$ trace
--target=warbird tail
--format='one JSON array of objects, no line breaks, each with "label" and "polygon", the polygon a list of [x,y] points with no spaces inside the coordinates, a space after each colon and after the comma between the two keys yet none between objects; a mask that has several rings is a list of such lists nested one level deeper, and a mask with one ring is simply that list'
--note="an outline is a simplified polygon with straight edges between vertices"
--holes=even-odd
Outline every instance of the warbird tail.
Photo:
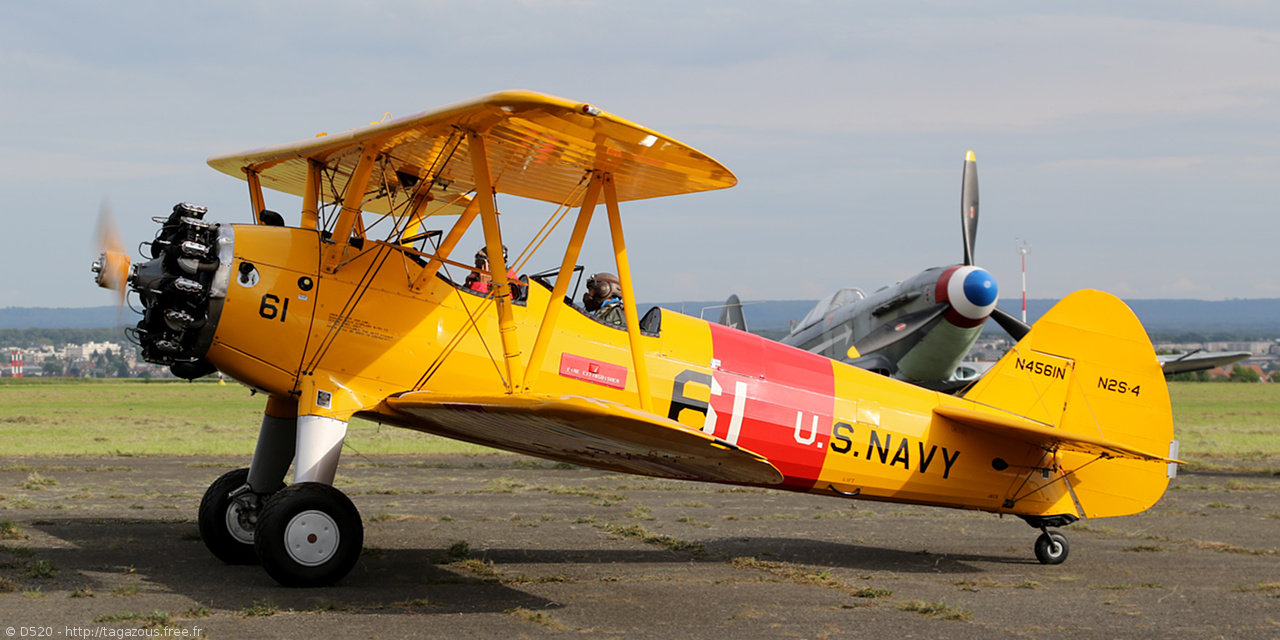
[{"label": "warbird tail", "polygon": [[743,306],[739,298],[736,294],[731,294],[722,307],[721,313],[717,322],[722,325],[741,330],[742,331],[747,331],[747,326],[743,310]]},{"label": "warbird tail", "polygon": [[[937,412],[960,423],[1043,448],[1044,462],[1028,472],[1028,486],[1041,485],[1061,496],[1056,512],[1039,514],[1045,516],[1074,513],[1078,517],[1103,517],[1127,515],[1147,510],[1162,496],[1176,468],[1177,443],[1174,439],[1168,387],[1148,336],[1133,312],[1120,299],[1100,291],[1084,290],[1072,294],[1055,306],[963,397],[982,406],[978,409],[944,405]],[[1017,492],[1006,501],[1006,507],[1017,512]]]}]

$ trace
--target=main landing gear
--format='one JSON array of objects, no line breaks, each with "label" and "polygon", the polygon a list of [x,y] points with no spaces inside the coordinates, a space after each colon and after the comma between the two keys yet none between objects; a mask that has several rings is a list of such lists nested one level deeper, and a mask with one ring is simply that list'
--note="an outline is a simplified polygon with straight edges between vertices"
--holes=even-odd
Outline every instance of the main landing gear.
[{"label": "main landing gear", "polygon": [[293,587],[328,586],[345,577],[355,565],[363,546],[363,526],[359,512],[349,498],[338,489],[316,482],[305,482],[287,487],[273,496],[263,508],[257,531],[255,549],[263,567],[271,577],[284,586]]},{"label": "main landing gear", "polygon": [[[318,587],[332,585],[346,576],[356,564],[363,547],[363,526],[360,514],[350,499],[332,485],[346,429],[346,422],[312,415],[294,419],[265,417],[251,468],[232,471],[219,478],[207,490],[199,508],[199,527],[206,546],[215,556],[229,564],[260,563],[270,576],[282,585],[292,587]],[[285,487],[283,479],[291,463],[295,463],[295,484]]]},{"label": "main landing gear", "polygon": [[249,468],[228,472],[212,483],[205,493],[198,510],[198,525],[202,540],[213,555],[228,564],[237,565],[256,564],[258,560],[254,547],[256,529],[263,503],[269,498],[271,494],[255,493],[248,484]]}]

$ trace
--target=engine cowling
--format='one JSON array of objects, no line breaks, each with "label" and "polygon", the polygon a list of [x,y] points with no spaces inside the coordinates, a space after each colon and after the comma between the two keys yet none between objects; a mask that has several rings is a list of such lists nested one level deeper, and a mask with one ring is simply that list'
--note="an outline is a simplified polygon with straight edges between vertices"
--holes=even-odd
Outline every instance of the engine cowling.
[{"label": "engine cowling", "polygon": [[127,283],[137,294],[143,306],[143,317],[132,331],[141,349],[142,358],[148,362],[167,365],[176,376],[191,380],[212,373],[217,369],[204,358],[211,343],[229,282],[234,238],[232,227],[204,221],[206,208],[180,202],[168,217],[153,218],[161,227],[154,240],[149,243],[151,260],[133,266]]}]

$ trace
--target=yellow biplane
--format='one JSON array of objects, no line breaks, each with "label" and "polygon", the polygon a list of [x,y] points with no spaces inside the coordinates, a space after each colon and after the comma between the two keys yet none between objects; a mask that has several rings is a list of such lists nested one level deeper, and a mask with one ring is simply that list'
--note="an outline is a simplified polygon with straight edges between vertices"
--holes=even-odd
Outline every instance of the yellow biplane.
[{"label": "yellow biplane", "polygon": [[[1124,303],[1105,293],[1083,290],[1061,301],[963,398],[939,394],[727,327],[655,308],[639,315],[620,215],[622,202],[731,187],[737,178],[717,161],[671,138],[591,106],[518,90],[497,94],[337,134],[209,159],[213,168],[248,181],[254,224],[214,224],[200,207],[180,203],[160,224],[146,261],[132,267],[113,237],[95,267],[101,286],[136,292],[146,310],[134,331],[144,357],[190,379],[218,370],[268,397],[251,466],[225,474],[209,487],[199,508],[199,527],[210,552],[228,563],[260,563],[275,580],[289,586],[330,585],[346,576],[362,550],[362,520],[349,498],[332,486],[349,420],[357,417],[539,457],[618,472],[1017,515],[1042,532],[1034,547],[1040,562],[1059,563],[1069,553],[1066,538],[1048,530],[1080,519],[1140,513],[1160,499],[1174,470],[1176,453],[1167,388],[1145,331]],[[586,234],[603,201],[624,316],[612,324],[588,313],[568,296]],[[498,195],[551,203],[552,216],[510,265],[500,225]],[[542,275],[514,277],[536,258],[551,230],[577,210],[567,246]],[[264,187],[302,197],[300,224],[291,226],[264,205]],[[479,217],[488,262],[457,261],[457,245]],[[489,283],[482,292],[466,285],[460,276],[474,273]]]}]

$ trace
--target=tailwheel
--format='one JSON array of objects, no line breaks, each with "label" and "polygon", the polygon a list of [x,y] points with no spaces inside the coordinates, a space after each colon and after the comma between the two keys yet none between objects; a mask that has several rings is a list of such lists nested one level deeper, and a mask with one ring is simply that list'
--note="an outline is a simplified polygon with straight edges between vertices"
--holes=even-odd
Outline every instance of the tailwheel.
[{"label": "tailwheel", "polygon": [[258,560],[254,548],[255,531],[261,507],[270,495],[254,493],[247,483],[249,469],[237,469],[223,475],[210,485],[202,498],[198,512],[198,527],[204,544],[213,555],[227,564],[237,565],[256,564]]},{"label": "tailwheel", "polygon": [[1069,544],[1065,536],[1061,533],[1044,531],[1037,539],[1034,547],[1036,557],[1041,564],[1054,565],[1063,563],[1069,554]]},{"label": "tailwheel", "polygon": [[349,498],[339,490],[323,483],[305,482],[290,486],[274,494],[264,506],[259,518],[254,544],[257,556],[267,573],[280,584],[290,587],[318,587],[332,585],[346,576],[358,560],[363,544],[363,525],[358,511]]}]

